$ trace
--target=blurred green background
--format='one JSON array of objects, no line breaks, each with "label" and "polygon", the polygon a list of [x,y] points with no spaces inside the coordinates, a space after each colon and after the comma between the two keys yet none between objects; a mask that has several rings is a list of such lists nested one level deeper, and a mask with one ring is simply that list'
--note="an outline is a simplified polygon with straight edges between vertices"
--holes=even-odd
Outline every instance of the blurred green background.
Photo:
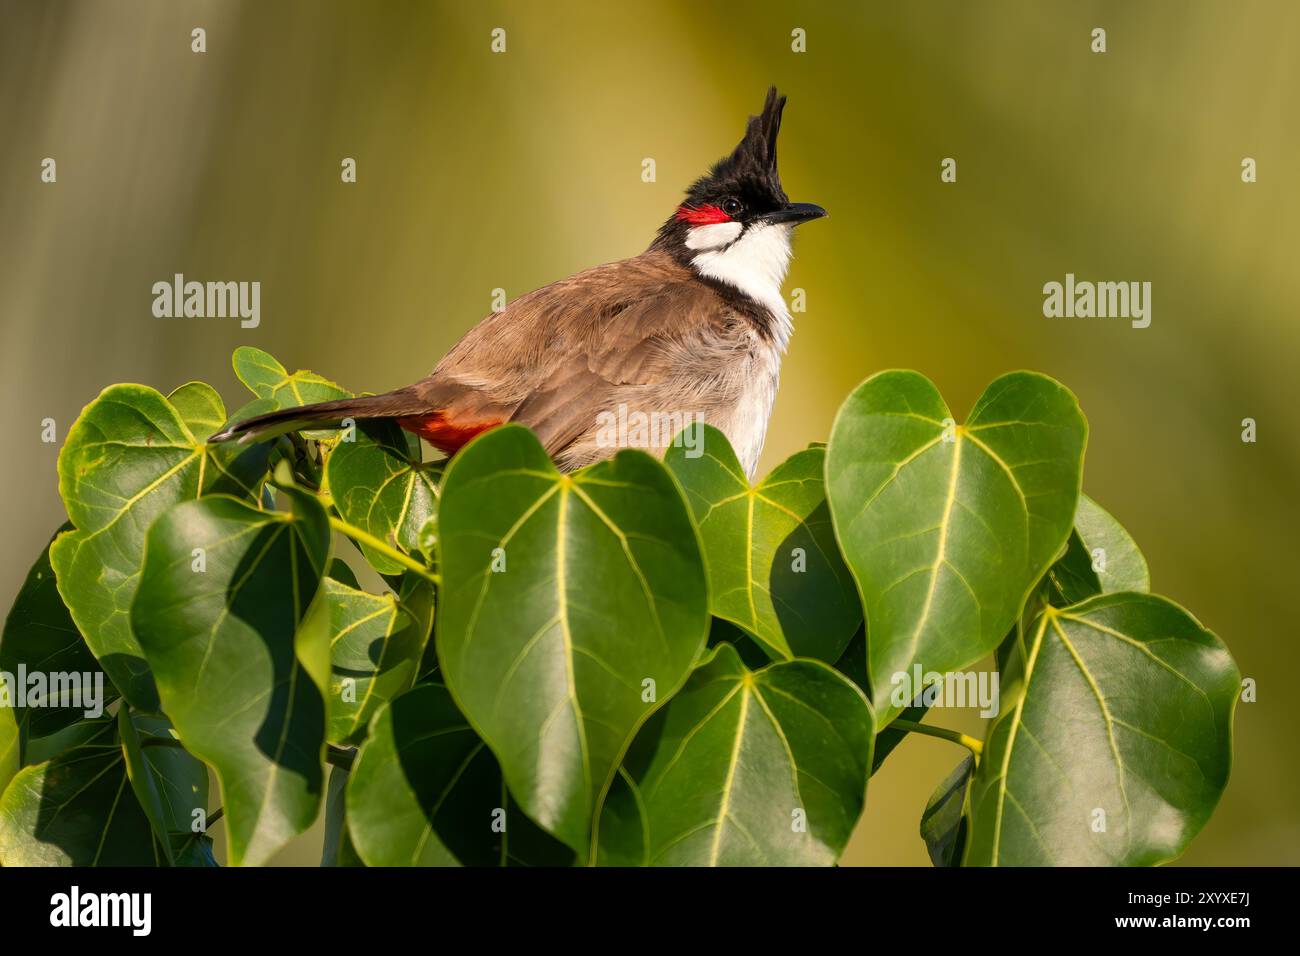
[{"label": "blurred green background", "polygon": [[[270,2],[135,0],[0,3],[0,395],[10,434],[0,485],[6,547],[0,561],[0,598],[6,606],[62,515],[54,469],[59,446],[39,442],[41,419],[55,418],[61,440],[80,409],[109,383],[135,380],[167,390],[194,377],[215,383],[233,409],[244,400],[228,366],[232,349],[248,343],[356,389],[383,390],[418,378],[488,310],[495,287],[513,297],[586,266],[639,253],[693,178],[733,146],[770,82],[789,94],[781,145],[783,180],[792,199],[822,203],[833,217],[800,230],[788,288],[806,289],[768,438],[764,468],[826,433],[839,403],[863,377],[887,367],[915,367],[935,380],[960,418],[987,382],[1010,368],[1039,368],[1076,391],[1092,426],[1084,487],[1127,525],[1148,554],[1156,589],[1183,603],[1226,640],[1260,698],[1238,708],[1236,763],[1224,802],[1182,861],[1191,864],[1300,863],[1300,770],[1292,680],[1300,661],[1290,593],[1300,575],[1296,544],[1300,453],[1286,394],[1300,370],[1299,184],[1300,4],[1276,2],[657,2]],[[943,740],[912,739],[873,781],[866,815],[845,862],[918,865],[928,861],[915,827],[928,794],[962,754]],[[154,319],[150,286],[179,272],[198,280],[261,280],[262,326],[242,331],[235,320]],[[1041,286],[1070,271],[1082,279],[1152,281],[1153,324],[1141,331],[1122,320],[1043,318]],[[358,160],[358,184],[339,182],[343,157]],[[942,158],[958,160],[958,182],[940,183]],[[1090,52],[1092,28],[1107,29],[1108,53]],[[1258,420],[1258,443],[1241,443],[1242,418]],[[39,181],[44,157],[57,159],[57,185]],[[1255,157],[1260,181],[1244,185],[1240,162]],[[207,53],[191,53],[192,28],[206,28]],[[495,27],[506,29],[507,52],[490,52]],[[806,30],[806,53],[791,52],[793,29]],[[645,157],[656,160],[657,182],[640,179]],[[281,859],[313,862],[301,843]],[[974,729],[970,713],[939,720]]]}]

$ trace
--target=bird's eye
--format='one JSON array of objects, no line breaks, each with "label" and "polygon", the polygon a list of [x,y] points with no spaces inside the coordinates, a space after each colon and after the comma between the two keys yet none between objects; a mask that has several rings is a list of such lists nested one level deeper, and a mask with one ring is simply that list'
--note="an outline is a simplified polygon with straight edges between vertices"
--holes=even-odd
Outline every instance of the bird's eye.
[{"label": "bird's eye", "polygon": [[740,215],[744,210],[744,205],[739,199],[732,197],[727,197],[721,204],[721,209],[728,215],[734,218]]}]

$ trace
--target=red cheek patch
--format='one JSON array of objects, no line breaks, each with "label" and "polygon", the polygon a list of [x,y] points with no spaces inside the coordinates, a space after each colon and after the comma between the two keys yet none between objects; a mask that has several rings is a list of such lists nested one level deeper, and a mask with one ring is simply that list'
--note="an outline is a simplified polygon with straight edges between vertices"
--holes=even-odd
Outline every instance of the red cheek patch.
[{"label": "red cheek patch", "polygon": [[689,206],[683,205],[678,208],[675,218],[679,221],[683,221],[696,226],[733,222],[732,218],[716,205]]}]

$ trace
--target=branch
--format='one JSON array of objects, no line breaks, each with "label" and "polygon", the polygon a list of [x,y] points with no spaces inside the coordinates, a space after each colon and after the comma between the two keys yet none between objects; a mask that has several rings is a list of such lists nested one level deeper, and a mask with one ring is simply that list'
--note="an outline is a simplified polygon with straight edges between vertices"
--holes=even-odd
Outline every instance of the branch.
[{"label": "branch", "polygon": [[944,739],[962,746],[970,750],[977,759],[983,754],[983,745],[981,741],[956,731],[944,728],[931,726],[900,718],[891,722],[887,727],[900,729],[904,731]]},{"label": "branch", "polygon": [[353,525],[334,515],[329,515],[329,522],[331,527],[349,537],[379,551],[418,575],[436,584],[441,585],[441,576],[381,539],[358,527]]}]

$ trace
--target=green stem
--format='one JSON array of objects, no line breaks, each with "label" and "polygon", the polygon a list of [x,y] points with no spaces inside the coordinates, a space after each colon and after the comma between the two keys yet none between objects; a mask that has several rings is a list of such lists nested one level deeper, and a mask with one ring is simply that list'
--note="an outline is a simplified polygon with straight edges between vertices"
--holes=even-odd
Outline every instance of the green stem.
[{"label": "green stem", "polygon": [[983,745],[981,741],[959,732],[945,728],[926,725],[921,723],[900,718],[893,721],[887,726],[905,731],[947,740],[967,748],[978,758],[982,755]]},{"label": "green stem", "polygon": [[419,562],[368,532],[345,521],[341,518],[330,514],[329,519],[330,526],[347,536],[365,544],[397,562],[413,572],[436,584],[441,584],[441,577]]},{"label": "green stem", "polygon": [[[384,554],[411,571],[435,584],[441,585],[441,577],[427,567],[383,540],[359,527],[351,524],[336,514],[329,514],[328,519],[331,527],[355,541],[363,543]],[[330,508],[333,503],[331,496],[316,489],[312,490],[324,507]],[[294,484],[292,476],[284,477],[285,483]]]}]

